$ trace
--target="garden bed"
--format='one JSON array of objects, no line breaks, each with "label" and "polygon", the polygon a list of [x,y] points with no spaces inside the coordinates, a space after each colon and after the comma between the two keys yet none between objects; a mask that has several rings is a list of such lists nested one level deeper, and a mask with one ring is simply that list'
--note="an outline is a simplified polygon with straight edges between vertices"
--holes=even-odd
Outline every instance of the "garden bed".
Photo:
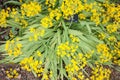
[{"label": "garden bed", "polygon": [[119,1],[115,0],[114,4],[111,0],[69,0],[58,0],[60,1],[54,0],[55,1],[47,0],[34,1],[30,0],[3,0],[0,4],[1,8],[0,9],[0,63],[0,78],[3,80],[120,80],[120,32],[119,34],[120,26],[120,6]]}]

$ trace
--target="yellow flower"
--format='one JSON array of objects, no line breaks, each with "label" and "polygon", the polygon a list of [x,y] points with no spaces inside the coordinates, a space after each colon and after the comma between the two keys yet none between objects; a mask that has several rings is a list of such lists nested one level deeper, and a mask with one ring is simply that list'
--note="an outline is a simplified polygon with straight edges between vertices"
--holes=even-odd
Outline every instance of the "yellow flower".
[{"label": "yellow flower", "polygon": [[69,53],[72,57],[73,55],[77,49],[78,47],[78,46],[73,44],[69,44],[69,42],[64,42],[66,43],[62,43],[58,46],[57,51],[57,55],[61,57],[68,56]]},{"label": "yellow flower", "polygon": [[31,2],[29,3],[25,3],[21,5],[21,12],[24,17],[26,14],[27,17],[34,16],[40,13],[38,12],[41,12],[41,4],[40,6],[38,2]]},{"label": "yellow flower", "polygon": [[63,15],[65,19],[69,19],[69,17],[75,14],[76,14],[81,11],[84,10],[84,6],[83,6],[81,1],[79,0],[63,0],[61,7],[60,6],[62,13],[63,11]]},{"label": "yellow flower", "polygon": [[91,19],[90,17],[91,21],[95,22],[97,26],[99,23],[100,25],[100,14],[95,11],[91,17]]},{"label": "yellow flower", "polygon": [[10,13],[10,17],[12,18],[16,18],[18,12],[16,8],[12,8],[11,12]]},{"label": "yellow flower", "polygon": [[34,41],[32,40],[37,41],[38,41],[40,37],[43,37],[45,33],[45,30],[44,29],[36,28],[38,29],[32,28],[29,29],[29,30],[31,34],[30,38],[29,36],[29,41]]},{"label": "yellow flower", "polygon": [[57,20],[59,20],[62,15],[63,14],[61,14],[59,9],[54,9],[56,10],[51,10],[49,14],[49,16],[51,20],[55,18]]},{"label": "yellow flower", "polygon": [[20,64],[22,68],[28,71],[34,71],[36,75],[37,74],[39,76],[41,76],[44,70],[42,67],[42,61],[35,60],[32,56],[28,58],[23,58],[25,59],[21,60]]},{"label": "yellow flower", "polygon": [[111,36],[107,39],[110,41],[115,42],[118,40],[114,37],[116,36]]},{"label": "yellow flower", "polygon": [[100,33],[98,36],[100,39],[101,40],[105,39],[106,35],[105,33]]},{"label": "yellow flower", "polygon": [[31,33],[35,32],[35,28],[31,28],[29,29]]},{"label": "yellow flower", "polygon": [[92,80],[105,80],[103,79],[108,80],[110,79],[110,77],[111,71],[108,69],[102,67],[104,66],[100,66],[98,65],[94,68],[93,68],[91,77],[89,78]]},{"label": "yellow flower", "polygon": [[78,77],[80,80],[84,80],[84,76],[85,77],[83,73],[81,72],[79,72]]},{"label": "yellow flower", "polygon": [[53,26],[52,19],[51,19],[47,16],[45,17],[40,21],[42,26],[45,28],[52,27]]},{"label": "yellow flower", "polygon": [[86,20],[86,16],[83,14],[79,14],[79,18],[84,20],[85,18]]},{"label": "yellow flower", "polygon": [[108,52],[109,49],[106,44],[98,44],[97,47],[97,51],[100,52],[105,52],[103,53]]},{"label": "yellow flower", "polygon": [[5,48],[5,50],[8,50],[10,46],[10,41],[8,41],[10,40],[6,41]]},{"label": "yellow flower", "polygon": [[17,70],[10,68],[10,70],[8,71],[6,71],[7,77],[11,79],[12,78],[18,78],[19,74]]},{"label": "yellow flower", "polygon": [[[106,46],[108,45],[102,44],[98,44],[97,46],[97,50],[99,53],[98,52],[100,60],[98,62],[102,63],[108,62],[112,60],[112,53],[111,55],[109,51],[110,49]],[[97,62],[96,62],[96,63],[97,63]]]},{"label": "yellow flower", "polygon": [[85,80],[84,74],[80,71],[87,65],[87,62],[86,57],[81,53],[77,53],[79,54],[75,55],[75,58],[72,58],[69,64],[65,66],[65,68],[68,74],[68,76],[71,80],[72,76],[76,76],[77,78],[81,80]]},{"label": "yellow flower", "polygon": [[13,38],[14,36],[14,34],[11,29],[9,33],[10,38]]},{"label": "yellow flower", "polygon": [[45,80],[49,80],[49,79],[47,74],[43,74],[43,75],[42,79]]},{"label": "yellow flower", "polygon": [[0,12],[0,27],[6,27],[7,25],[7,19],[5,18],[9,17],[8,11],[4,9],[3,8]]},{"label": "yellow flower", "polygon": [[80,41],[79,38],[71,34],[70,35],[71,40],[72,38],[72,42],[79,42]]},{"label": "yellow flower", "polygon": [[28,22],[26,20],[22,19],[21,21],[20,19],[20,25],[23,27],[21,28],[26,28],[28,26]]},{"label": "yellow flower", "polygon": [[36,52],[39,57],[41,57],[41,53],[42,52],[38,51]]},{"label": "yellow flower", "polygon": [[45,4],[49,6],[47,7],[53,7],[54,9],[56,1],[57,0],[46,0]]},{"label": "yellow flower", "polygon": [[118,24],[110,24],[106,26],[108,32],[111,33],[116,32],[118,28],[117,25]]},{"label": "yellow flower", "polygon": [[14,40],[8,41],[10,40],[6,41],[5,49],[9,56],[10,55],[14,55],[16,57],[21,54],[22,54],[21,48],[22,50],[22,44],[20,43],[15,43],[15,41]]},{"label": "yellow flower", "polygon": [[22,0],[18,0],[21,2],[22,2]]}]

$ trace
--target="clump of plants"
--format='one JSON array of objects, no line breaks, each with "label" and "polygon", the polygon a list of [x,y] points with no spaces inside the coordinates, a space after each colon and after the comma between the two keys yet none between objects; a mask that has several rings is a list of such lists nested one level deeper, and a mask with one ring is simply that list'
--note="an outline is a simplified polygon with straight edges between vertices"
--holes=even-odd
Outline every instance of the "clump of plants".
[{"label": "clump of plants", "polygon": [[[5,4],[12,3],[16,5],[19,5],[19,7],[2,9],[0,12],[0,27],[5,28],[10,28],[10,33],[8,41],[3,41],[4,44],[0,46],[0,52],[4,52],[5,59],[1,60],[0,63],[16,63],[20,64],[22,69],[29,71],[32,71],[35,77],[39,77],[43,80],[64,80],[65,78],[69,80],[109,80],[111,71],[107,68],[103,67],[106,66],[113,67],[113,64],[120,65],[120,35],[120,5],[112,3],[108,0],[22,0],[18,1],[9,1]],[[86,72],[86,67],[91,67],[91,73]],[[17,29],[17,33],[15,34],[16,29]]]}]

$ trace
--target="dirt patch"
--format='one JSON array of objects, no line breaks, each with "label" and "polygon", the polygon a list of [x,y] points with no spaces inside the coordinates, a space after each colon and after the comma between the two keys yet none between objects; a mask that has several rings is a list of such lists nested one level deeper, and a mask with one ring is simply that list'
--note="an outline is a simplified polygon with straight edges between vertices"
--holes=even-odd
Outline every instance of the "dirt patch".
[{"label": "dirt patch", "polygon": [[[0,80],[41,80],[39,78],[35,78],[33,74],[31,73],[33,72],[29,72],[21,69],[21,68],[18,64],[14,64],[10,63],[12,64],[0,64]],[[6,71],[9,71],[9,69],[12,69],[17,71],[18,73],[18,77],[16,78],[9,78],[7,75]]]}]

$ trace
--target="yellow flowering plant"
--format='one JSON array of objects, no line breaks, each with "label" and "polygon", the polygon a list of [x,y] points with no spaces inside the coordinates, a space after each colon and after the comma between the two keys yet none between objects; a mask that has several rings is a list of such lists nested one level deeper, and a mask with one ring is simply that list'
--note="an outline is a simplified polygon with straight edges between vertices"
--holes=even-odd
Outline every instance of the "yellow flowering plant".
[{"label": "yellow flowering plant", "polygon": [[[0,27],[5,27],[5,28],[10,26],[11,31],[10,32],[10,37],[7,41],[3,41],[3,43],[0,47],[0,52],[4,52],[5,56],[5,59],[1,60],[0,63],[9,63],[11,62],[20,64],[21,68],[28,71],[32,71],[35,77],[39,77],[43,80],[64,80],[65,78],[69,80],[109,80],[111,71],[108,69],[104,69],[105,64],[106,65],[111,67],[114,64],[120,65],[119,63],[120,53],[120,31],[119,33],[120,27],[120,5],[111,4],[109,0],[20,0],[19,2],[15,1],[11,2],[11,1],[6,2],[6,4],[11,3],[18,5],[19,3],[19,7],[15,8],[9,8],[0,10]],[[91,75],[84,69],[89,66],[92,70]],[[18,34],[14,35],[15,34],[11,32],[13,28],[18,30]]]}]

